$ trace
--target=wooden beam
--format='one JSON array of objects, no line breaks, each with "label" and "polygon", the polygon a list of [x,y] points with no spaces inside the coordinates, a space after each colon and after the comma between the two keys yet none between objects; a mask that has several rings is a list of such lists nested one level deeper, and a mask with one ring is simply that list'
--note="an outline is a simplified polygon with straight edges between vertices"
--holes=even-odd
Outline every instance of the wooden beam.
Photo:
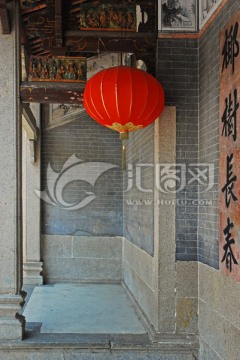
[{"label": "wooden beam", "polygon": [[129,33],[122,35],[118,32],[104,32],[106,33],[95,31],[67,31],[64,35],[64,41],[66,46],[70,47],[72,52],[91,52],[96,53],[97,49],[101,51],[118,52],[120,51],[125,52],[134,52],[139,51],[145,52],[149,49],[156,49],[157,33]]},{"label": "wooden beam", "polygon": [[29,104],[22,104],[22,126],[26,132],[27,136],[29,140],[36,141],[38,138],[38,133],[39,131],[37,125],[36,120],[29,106]]},{"label": "wooden beam", "polygon": [[73,2],[72,5],[73,6],[83,3],[89,1],[87,0],[77,0]]},{"label": "wooden beam", "polygon": [[73,104],[81,104],[82,102],[83,94],[85,86],[85,83],[67,83],[35,82],[21,82],[20,93],[22,103],[40,103]]},{"label": "wooden beam", "polygon": [[45,4],[41,4],[43,5],[38,5],[34,7],[32,7],[29,9],[23,10],[21,11],[22,15],[24,15],[38,11],[47,8],[47,5]]},{"label": "wooden beam", "polygon": [[0,16],[2,28],[2,33],[5,34],[9,34],[11,33],[10,22],[7,10],[6,4],[6,0],[0,0]]},{"label": "wooden beam", "polygon": [[91,30],[75,30],[77,31],[67,30],[69,31],[65,31],[64,35],[66,38],[70,37],[74,37],[79,39],[86,36],[88,37],[99,38],[107,38],[107,37],[111,38],[128,39],[128,38],[135,39],[157,39],[159,33],[155,32],[144,32],[124,31],[111,31]]}]

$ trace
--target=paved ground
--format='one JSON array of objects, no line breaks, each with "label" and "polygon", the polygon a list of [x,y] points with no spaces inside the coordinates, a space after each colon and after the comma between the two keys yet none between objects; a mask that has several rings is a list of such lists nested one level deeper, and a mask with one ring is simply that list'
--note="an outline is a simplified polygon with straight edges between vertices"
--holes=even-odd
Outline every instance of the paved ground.
[{"label": "paved ground", "polygon": [[39,330],[43,334],[49,333],[60,334],[121,334],[145,334],[146,332],[123,289],[120,285],[74,284],[56,284],[54,285],[45,285],[35,287],[23,313],[27,322],[27,328],[34,328]]}]

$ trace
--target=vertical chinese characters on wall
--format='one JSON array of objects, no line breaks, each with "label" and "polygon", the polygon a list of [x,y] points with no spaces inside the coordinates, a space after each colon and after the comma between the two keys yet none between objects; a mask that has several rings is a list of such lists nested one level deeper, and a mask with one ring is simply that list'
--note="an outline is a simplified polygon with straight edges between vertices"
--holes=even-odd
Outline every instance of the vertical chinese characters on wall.
[{"label": "vertical chinese characters on wall", "polygon": [[220,206],[220,235],[219,254],[220,270],[226,274],[240,281],[240,10],[228,23],[222,30],[220,34],[220,134],[219,149],[220,153],[219,168],[219,184]]}]

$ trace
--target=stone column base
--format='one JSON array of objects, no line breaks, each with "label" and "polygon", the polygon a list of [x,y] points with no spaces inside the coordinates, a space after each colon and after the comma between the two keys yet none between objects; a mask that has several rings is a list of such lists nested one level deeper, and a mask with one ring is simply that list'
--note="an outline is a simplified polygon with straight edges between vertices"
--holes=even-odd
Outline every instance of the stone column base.
[{"label": "stone column base", "polygon": [[25,318],[18,313],[21,309],[23,302],[23,297],[19,295],[0,295],[0,340],[20,340],[23,338],[23,334],[25,329]]},{"label": "stone column base", "polygon": [[23,285],[43,285],[43,279],[42,275],[40,275],[41,272],[43,267],[43,263],[41,262],[25,262],[23,265]]}]

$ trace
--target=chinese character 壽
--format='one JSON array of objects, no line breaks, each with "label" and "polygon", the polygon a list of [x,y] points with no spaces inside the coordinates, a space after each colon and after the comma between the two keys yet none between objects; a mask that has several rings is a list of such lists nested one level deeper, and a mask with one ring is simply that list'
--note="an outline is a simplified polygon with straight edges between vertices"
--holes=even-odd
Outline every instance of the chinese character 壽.
[{"label": "chinese character \u58fd", "polygon": [[228,217],[227,221],[227,225],[223,232],[225,236],[226,243],[223,247],[224,253],[224,255],[221,261],[222,262],[226,261],[226,266],[229,271],[232,272],[232,264],[233,262],[236,266],[238,263],[235,257],[234,256],[231,245],[235,244],[235,239],[232,238],[232,235],[230,231],[234,226]]},{"label": "chinese character \u58fd", "polygon": [[232,94],[230,93],[228,98],[225,99],[225,109],[222,118],[223,127],[222,130],[222,136],[228,137],[232,135],[234,141],[236,141],[237,135],[237,112],[239,107],[239,103],[237,101],[237,89],[235,89],[234,92],[234,102],[232,99]]},{"label": "chinese character \u58fd", "polygon": [[239,200],[238,199],[233,192],[233,190],[234,184],[237,179],[237,175],[233,175],[232,170],[233,165],[231,163],[233,158],[233,154],[229,155],[231,156],[227,156],[227,165],[226,174],[227,180],[225,185],[222,189],[222,192],[225,192],[225,203],[228,209],[232,198],[233,201]]},{"label": "chinese character \u58fd", "polygon": [[225,41],[224,46],[222,52],[223,57],[222,72],[225,68],[227,69],[229,64],[233,65],[232,66],[232,73],[234,73],[235,58],[239,55],[239,43],[237,39],[238,31],[238,22],[236,22],[235,26],[232,25],[229,31],[227,30],[226,29],[225,36]]}]

